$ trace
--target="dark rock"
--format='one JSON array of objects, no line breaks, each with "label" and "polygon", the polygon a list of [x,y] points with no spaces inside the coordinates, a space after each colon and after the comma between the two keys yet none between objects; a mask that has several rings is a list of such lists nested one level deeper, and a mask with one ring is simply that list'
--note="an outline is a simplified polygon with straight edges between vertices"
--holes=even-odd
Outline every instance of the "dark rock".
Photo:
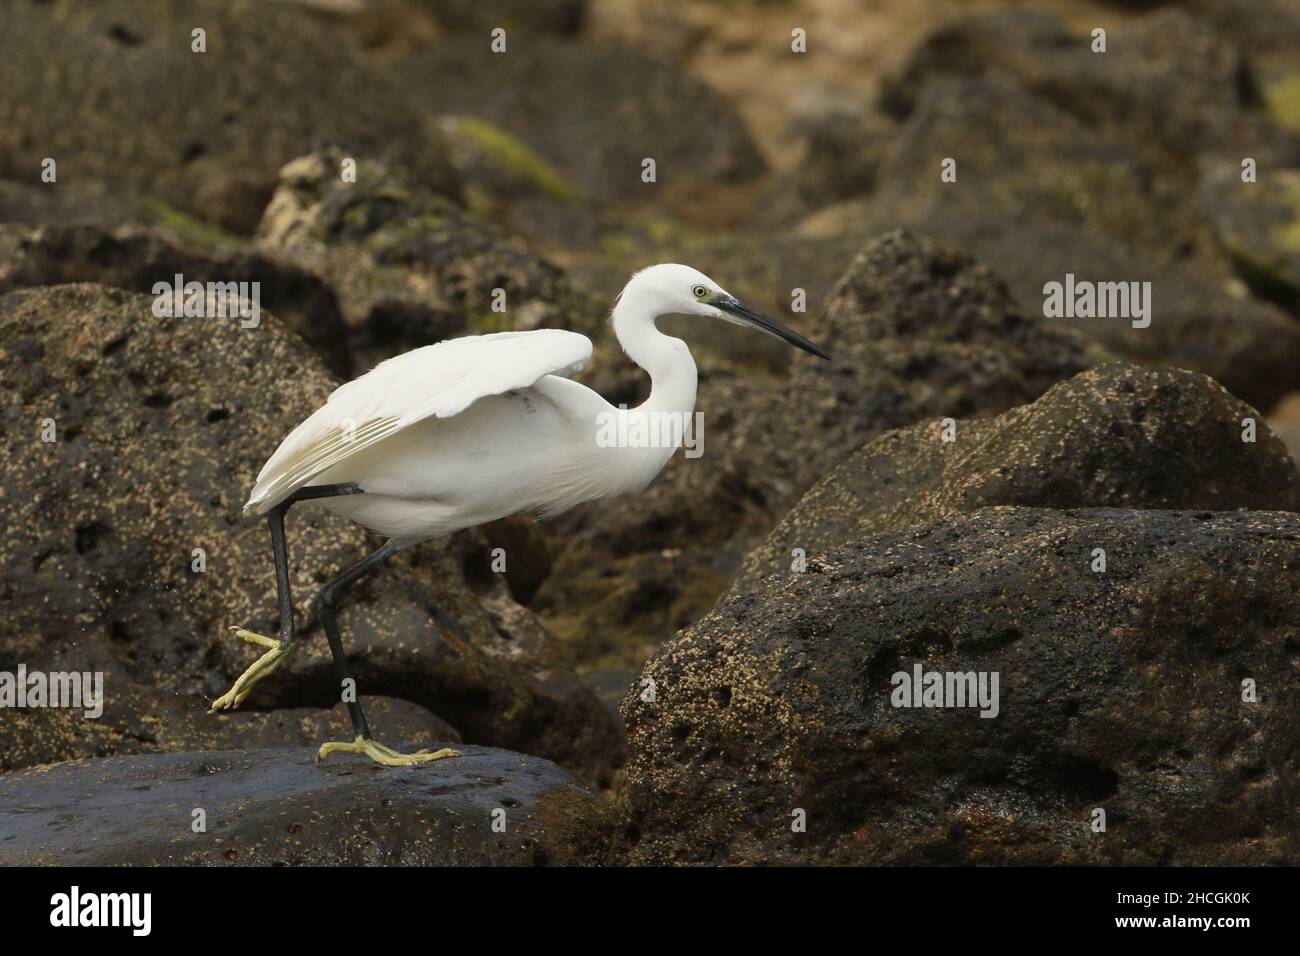
[{"label": "dark rock", "polygon": [[569,35],[577,34],[582,27],[588,4],[586,0],[495,0],[487,5],[477,0],[421,0],[422,6],[426,7],[437,23],[448,30],[473,33],[477,36],[488,36],[491,30],[499,27],[511,32],[517,30],[525,37],[542,32]]},{"label": "dark rock", "polygon": [[1153,365],[1173,365],[1203,372],[1253,404],[1267,408],[1293,386],[1300,368],[1300,325],[1277,306],[1254,298],[1234,277],[1200,274],[1195,266],[1155,264],[1117,238],[1077,231],[1065,225],[1022,222],[1015,231],[990,228],[985,236],[968,243],[986,262],[1012,278],[1009,283],[1016,298],[1041,312],[1046,282],[1064,282],[1067,273],[1073,273],[1076,282],[1150,281],[1151,321],[1144,329],[1125,319],[1055,319],[1088,334],[1115,354]]},{"label": "dark rock", "polygon": [[631,667],[610,667],[608,668],[593,668],[583,672],[584,679],[593,689],[610,710],[619,719],[621,727],[621,716],[619,708],[630,687],[635,683],[639,675],[638,669]]},{"label": "dark rock", "polygon": [[827,363],[798,351],[782,379],[720,375],[701,384],[697,408],[704,416],[704,455],[694,460],[675,457],[658,480],[640,495],[587,505],[556,521],[566,544],[534,604],[551,630],[580,652],[586,663],[636,665],[639,656],[706,611],[732,578],[744,554],[807,489],[846,456],[883,431],[937,416],[963,417],[999,411],[1032,400],[1052,385],[1107,358],[1079,334],[1030,318],[1012,302],[1003,283],[988,270],[949,246],[905,233],[891,233],[870,243],[849,267],[808,332],[835,356]]},{"label": "dark rock", "polygon": [[346,346],[347,333],[333,289],[319,276],[271,253],[236,244],[201,245],[168,232],[139,226],[120,227],[110,231],[90,224],[33,227],[0,225],[0,293],[23,288],[90,281],[148,295],[159,281],[171,286],[177,274],[186,282],[259,283],[259,304],[272,312],[316,350],[334,373],[347,377],[353,370],[352,357]]},{"label": "dark rock", "polygon": [[[877,193],[813,216],[800,231],[815,236],[830,232],[868,235],[895,223],[946,237],[1008,277],[1014,297],[1031,312],[1042,315],[1045,285],[1074,275],[1077,282],[1151,282],[1150,325],[1136,328],[1128,317],[1056,319],[1100,340],[1111,352],[1152,364],[1172,364],[1206,372],[1249,401],[1267,407],[1292,386],[1300,366],[1300,327],[1279,309],[1245,295],[1210,223],[1187,197],[1196,193],[1199,173],[1195,166],[1169,167],[1148,161],[1140,144],[1129,143],[1117,133],[1095,128],[1045,98],[1001,77],[955,78],[944,75],[927,82],[883,163]],[[957,158],[957,182],[944,184],[939,175],[939,157]]]},{"label": "dark rock", "polygon": [[[797,209],[787,198],[792,194],[797,195],[804,209],[810,210],[869,192],[878,185],[876,179],[886,148],[896,135],[895,127],[884,114],[866,111],[842,110],[832,111],[800,126],[799,131],[806,145],[804,155],[797,167],[782,179],[767,205],[779,215]],[[772,212],[766,211],[769,222]]]},{"label": "dark rock", "polygon": [[[0,669],[104,671],[110,687],[138,684],[181,693],[190,708],[239,674],[252,660],[252,650],[226,633],[230,624],[273,635],[278,619],[271,559],[263,522],[239,517],[242,501],[262,463],[290,429],[324,401],[334,384],[314,355],[267,312],[256,330],[241,328],[237,320],[155,318],[148,298],[101,286],[77,285],[21,291],[0,297],[0,366],[6,386],[0,400],[6,431],[0,461],[6,492],[0,499],[0,615],[7,623],[0,645]],[[345,642],[362,695],[387,695],[417,702],[448,720],[469,740],[556,758],[592,779],[604,779],[622,748],[616,727],[594,695],[578,681],[537,619],[510,598],[502,576],[475,572],[487,566],[486,539],[472,533],[405,552],[350,593],[342,613]],[[317,587],[374,547],[361,528],[301,505],[288,518],[291,583],[302,623]],[[325,643],[312,625],[303,648],[244,703],[247,708],[272,705],[332,707],[340,695]],[[45,418],[57,424],[57,442],[40,440]],[[206,571],[191,570],[198,547],[205,551]],[[110,694],[108,708],[125,706],[125,698]]]},{"label": "dark rock", "polygon": [[196,191],[192,205],[197,216],[233,234],[247,236],[255,231],[274,192],[278,179],[274,172],[267,170],[237,171],[228,175],[215,172],[204,180]]},{"label": "dark rock", "polygon": [[532,601],[538,589],[549,575],[554,564],[553,541],[532,516],[515,514],[483,526],[482,532],[490,549],[500,549],[506,562],[505,577],[512,597],[525,607]]},{"label": "dark rock", "polygon": [[[1295,863],[1300,837],[1291,812],[1300,680],[1293,663],[1299,632],[1300,515],[1281,512],[1056,511],[998,506],[844,543],[810,563],[808,573],[772,578],[762,591],[725,600],[701,622],[666,645],[641,673],[657,688],[653,704],[631,693],[622,705],[630,743],[627,776],[634,863],[1079,864],[1248,865]],[[971,708],[897,709],[891,705],[891,676],[920,663],[926,670],[999,673],[999,713],[986,720]],[[1107,571],[1093,573],[1094,548],[1106,549]],[[1242,701],[1244,680],[1255,681],[1259,702]],[[1097,808],[1107,813],[1104,834],[1090,828]],[[806,832],[792,832],[794,811],[806,812]]]},{"label": "dark rock", "polygon": [[[287,164],[258,231],[258,247],[326,281],[336,292],[349,332],[349,346],[355,355],[377,359],[458,335],[542,326],[587,329],[599,325],[602,311],[571,290],[559,270],[514,240],[444,198],[410,186],[401,174],[377,162],[362,159],[357,165],[355,183],[343,182],[339,175],[344,153],[326,148]],[[504,313],[493,309],[495,289],[504,290]]]},{"label": "dark rock", "polygon": [[[1283,443],[1269,431],[1261,415],[1209,379],[1194,373],[1114,364],[1087,371],[1050,389],[1041,398],[992,418],[958,422],[953,443],[941,441],[941,422],[934,421],[887,433],[855,453],[804,495],[761,546],[749,554],[735,587],[744,590],[764,587],[767,574],[789,572],[795,547],[810,557],[884,530],[892,530],[991,505],[1047,507],[1108,507],[1203,510],[1300,510],[1300,476]],[[1243,418],[1256,420],[1256,441],[1243,443]]]},{"label": "dark rock", "polygon": [[[597,200],[644,200],[654,198],[666,187],[684,188],[690,183],[720,184],[747,181],[764,171],[764,162],[739,117],[721,97],[677,67],[659,64],[633,49],[585,46],[542,35],[511,35],[507,54],[492,53],[488,35],[471,44],[458,37],[421,49],[396,64],[395,69],[413,95],[434,106],[440,113],[469,115],[491,122],[538,153],[586,198]],[[646,184],[641,179],[643,159],[656,159],[658,183]]]},{"label": "dark rock", "polygon": [[[287,4],[237,0],[122,0],[110,5],[88,2],[8,4],[0,55],[0,173],[22,181],[38,181],[43,157],[57,159],[60,184],[98,179],[192,212],[213,212],[213,196],[221,196],[217,219],[232,228],[252,227],[259,198],[264,199],[283,163],[323,143],[336,143],[362,156],[391,158],[435,191],[455,196],[459,190],[439,136],[396,84],[365,62],[356,46],[307,12]],[[207,53],[191,53],[191,31],[200,25],[207,31]]]},{"label": "dark rock", "polygon": [[[612,806],[562,769],[540,758],[480,747],[465,747],[461,756],[411,768],[383,768],[357,756],[333,756],[320,765],[313,764],[314,748],[262,750],[245,753],[195,752],[78,761],[0,776],[0,863],[5,865],[156,866],[196,865],[225,866],[305,865],[309,866],[590,865],[611,862],[620,819]],[[205,832],[193,832],[196,809],[204,811]],[[503,811],[506,831],[493,832],[493,819]]]}]

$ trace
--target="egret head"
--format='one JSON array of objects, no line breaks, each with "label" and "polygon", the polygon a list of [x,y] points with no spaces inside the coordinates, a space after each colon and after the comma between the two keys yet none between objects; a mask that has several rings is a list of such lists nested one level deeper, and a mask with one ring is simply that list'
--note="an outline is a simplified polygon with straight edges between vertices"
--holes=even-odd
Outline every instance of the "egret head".
[{"label": "egret head", "polygon": [[829,359],[830,355],[815,343],[777,321],[753,309],[723,289],[706,275],[688,266],[677,264],[661,264],[646,268],[635,274],[620,295],[620,299],[637,301],[653,315],[675,314],[698,315],[723,319],[732,323],[757,329],[822,358]]}]

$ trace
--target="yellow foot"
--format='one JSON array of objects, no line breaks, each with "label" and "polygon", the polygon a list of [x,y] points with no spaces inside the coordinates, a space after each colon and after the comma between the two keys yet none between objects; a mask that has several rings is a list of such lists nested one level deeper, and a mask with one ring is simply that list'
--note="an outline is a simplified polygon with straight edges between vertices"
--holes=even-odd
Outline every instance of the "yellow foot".
[{"label": "yellow foot", "polygon": [[211,706],[209,713],[215,713],[221,710],[234,709],[244,700],[259,681],[274,671],[296,649],[297,641],[285,645],[279,640],[271,638],[237,627],[230,627],[236,636],[245,641],[268,648],[235,682],[227,693],[216,699]]},{"label": "yellow foot", "polygon": [[362,754],[385,766],[409,766],[450,757],[461,756],[460,752],[445,747],[435,752],[424,749],[412,754],[402,754],[372,740],[358,736],[353,742],[327,742],[321,746],[316,761],[318,763],[330,754],[338,752]]}]

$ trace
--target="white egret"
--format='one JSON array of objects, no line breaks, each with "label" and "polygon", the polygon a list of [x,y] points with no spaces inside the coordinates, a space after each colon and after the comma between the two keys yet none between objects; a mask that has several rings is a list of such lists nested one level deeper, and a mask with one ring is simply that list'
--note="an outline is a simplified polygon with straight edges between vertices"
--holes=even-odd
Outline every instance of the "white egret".
[{"label": "white egret", "polygon": [[[660,264],[635,274],[621,293],[611,315],[615,336],[627,355],[651,376],[649,398],[635,409],[615,408],[592,390],[566,378],[586,367],[592,352],[592,341],[579,333],[557,330],[499,333],[448,340],[399,355],[333,392],[326,403],[286,437],[259,473],[244,510],[268,517],[276,568],[280,624],[278,640],[234,628],[239,637],[269,648],[213,705],[212,711],[234,708],[296,648],[284,529],[284,513],[296,502],[310,500],[387,538],[386,544],[323,586],[314,601],[341,679],[348,677],[336,613],[345,589],[403,548],[522,511],[549,517],[588,500],[643,490],[662,469],[682,441],[682,427],[671,428],[669,441],[610,443],[599,435],[664,434],[658,420],[689,421],[696,401],[697,369],[686,343],[658,331],[655,319],[672,313],[717,318],[763,330],[823,359],[830,356],[810,340],[744,305],[699,271],[680,264]],[[321,745],[319,757],[340,751],[362,753],[385,765],[406,765],[457,755],[449,749],[401,754],[373,741],[359,702],[348,703],[355,741]]]}]

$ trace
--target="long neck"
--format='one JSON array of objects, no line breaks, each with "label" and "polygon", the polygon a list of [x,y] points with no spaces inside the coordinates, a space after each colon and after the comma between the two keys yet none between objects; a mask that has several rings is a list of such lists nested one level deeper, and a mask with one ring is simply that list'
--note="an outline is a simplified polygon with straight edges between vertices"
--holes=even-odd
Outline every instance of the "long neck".
[{"label": "long neck", "polygon": [[679,339],[664,335],[655,326],[656,315],[653,309],[625,296],[614,308],[613,317],[615,336],[628,356],[649,374],[652,384],[650,396],[636,411],[676,412],[687,416],[693,411],[697,392],[697,368],[686,344]]}]

